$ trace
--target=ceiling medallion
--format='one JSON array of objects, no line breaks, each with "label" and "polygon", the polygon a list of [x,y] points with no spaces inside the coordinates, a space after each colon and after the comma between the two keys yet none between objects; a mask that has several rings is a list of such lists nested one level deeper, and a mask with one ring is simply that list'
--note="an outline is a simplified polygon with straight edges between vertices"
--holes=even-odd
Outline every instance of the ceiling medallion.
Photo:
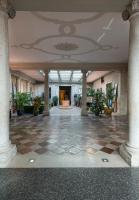
[{"label": "ceiling medallion", "polygon": [[79,48],[77,44],[65,42],[66,43],[60,43],[55,45],[55,48],[58,50],[67,51],[71,51],[75,50]]}]

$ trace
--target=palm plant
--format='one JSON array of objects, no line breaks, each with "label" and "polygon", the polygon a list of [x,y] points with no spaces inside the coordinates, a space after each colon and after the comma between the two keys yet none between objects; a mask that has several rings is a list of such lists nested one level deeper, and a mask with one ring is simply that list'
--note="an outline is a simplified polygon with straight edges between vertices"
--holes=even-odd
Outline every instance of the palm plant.
[{"label": "palm plant", "polygon": [[112,108],[112,103],[115,96],[114,91],[115,90],[113,86],[112,88],[112,84],[109,84],[106,89],[106,104],[108,108]]}]

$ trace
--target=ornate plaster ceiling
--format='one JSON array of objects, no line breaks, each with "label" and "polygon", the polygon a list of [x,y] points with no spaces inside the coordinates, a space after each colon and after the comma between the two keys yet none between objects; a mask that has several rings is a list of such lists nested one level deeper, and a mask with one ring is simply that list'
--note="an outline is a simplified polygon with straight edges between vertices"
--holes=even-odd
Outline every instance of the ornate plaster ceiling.
[{"label": "ornate plaster ceiling", "polygon": [[111,62],[122,63],[126,63],[128,56],[128,40],[129,24],[122,21],[121,17],[121,13],[76,13],[66,12],[68,13],[60,12],[17,12],[17,16],[14,20],[10,20],[9,24],[10,34],[10,61],[16,63],[27,63],[35,62],[39,63],[44,62],[56,62],[63,63],[61,62],[80,63],[107,63]]}]

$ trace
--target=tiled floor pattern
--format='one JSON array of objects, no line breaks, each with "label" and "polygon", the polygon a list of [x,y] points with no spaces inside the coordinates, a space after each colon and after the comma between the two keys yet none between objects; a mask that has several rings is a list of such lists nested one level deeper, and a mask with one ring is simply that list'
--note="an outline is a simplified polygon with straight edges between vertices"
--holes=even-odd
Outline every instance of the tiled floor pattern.
[{"label": "tiled floor pattern", "polygon": [[103,152],[107,154],[113,154],[118,151],[118,147],[125,141],[127,137],[128,127],[127,119],[124,117],[120,117],[116,116],[111,118],[90,116],[86,117],[80,117],[80,108],[72,108],[65,111],[58,108],[53,108],[51,111],[51,116],[47,117],[42,115],[37,117],[27,116],[20,117],[12,119],[10,127],[11,133],[11,137],[12,143],[17,145],[18,153],[23,155],[32,152],[34,152],[39,155],[46,154],[50,153],[56,155],[72,155],[72,156],[80,154],[93,155],[99,152]]}]

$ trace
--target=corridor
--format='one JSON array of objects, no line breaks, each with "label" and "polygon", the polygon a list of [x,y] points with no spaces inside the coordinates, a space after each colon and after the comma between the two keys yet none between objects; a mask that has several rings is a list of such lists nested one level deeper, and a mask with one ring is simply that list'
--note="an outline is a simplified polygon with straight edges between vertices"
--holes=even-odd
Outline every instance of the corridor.
[{"label": "corridor", "polygon": [[[59,107],[55,107],[51,109],[49,117],[41,115],[36,117],[28,116],[23,116],[17,119],[16,117],[11,121],[10,130],[11,139],[12,143],[17,145],[17,149],[18,153],[9,166],[12,167],[124,167],[128,166],[119,155],[118,149],[121,144],[125,142],[127,135],[128,130],[127,119],[124,117],[117,117],[117,116],[110,118],[102,116],[103,117],[97,117],[90,115],[87,117],[82,117],[80,114],[80,108],[71,107],[68,109],[63,109]],[[106,158],[108,162],[103,162]]]}]

